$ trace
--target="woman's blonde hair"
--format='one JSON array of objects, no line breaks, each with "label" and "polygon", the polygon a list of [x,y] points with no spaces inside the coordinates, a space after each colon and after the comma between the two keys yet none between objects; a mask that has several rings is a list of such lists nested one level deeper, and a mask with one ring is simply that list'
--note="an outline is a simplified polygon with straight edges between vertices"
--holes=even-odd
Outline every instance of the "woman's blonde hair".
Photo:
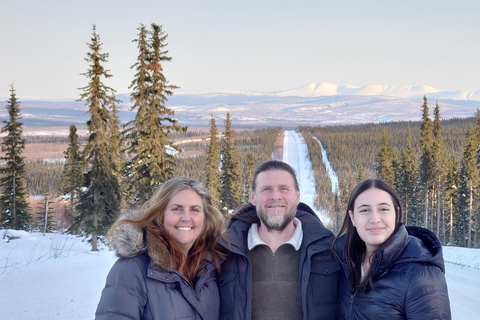
[{"label": "woman's blonde hair", "polygon": [[[119,220],[110,229],[109,234],[112,234],[117,226],[124,223],[130,223],[149,232],[155,236],[156,240],[164,243],[172,256],[174,263],[179,266],[183,266],[186,274],[190,281],[194,281],[199,271],[201,271],[205,264],[205,260],[213,260],[220,271],[220,260],[225,258],[226,254],[222,252],[218,241],[222,236],[224,221],[224,217],[213,205],[212,197],[209,191],[201,184],[193,179],[182,177],[176,177],[165,182],[156,190],[152,197],[142,206],[140,214],[136,218]],[[164,223],[165,211],[169,201],[179,192],[187,189],[194,190],[202,199],[204,214],[204,224],[200,234],[189,251],[188,255],[185,260],[182,254],[178,243],[165,228]]]}]

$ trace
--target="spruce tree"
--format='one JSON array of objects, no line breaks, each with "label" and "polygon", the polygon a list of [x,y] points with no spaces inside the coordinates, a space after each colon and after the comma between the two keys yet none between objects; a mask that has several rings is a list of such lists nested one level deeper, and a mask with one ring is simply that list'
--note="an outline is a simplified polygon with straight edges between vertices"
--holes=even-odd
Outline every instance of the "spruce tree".
[{"label": "spruce tree", "polygon": [[446,178],[445,191],[445,199],[448,216],[449,217],[445,219],[448,223],[448,238],[448,242],[445,238],[444,245],[457,245],[457,244],[454,238],[454,230],[460,230],[457,225],[458,219],[458,189],[458,171],[457,162],[454,156],[452,156],[449,161],[448,170]]},{"label": "spruce tree", "polygon": [[415,203],[415,192],[417,180],[417,172],[415,155],[413,150],[411,130],[409,124],[408,128],[407,141],[407,145],[405,149],[401,150],[400,169],[401,167],[400,184],[398,191],[403,208],[404,223],[407,225],[410,224],[414,224],[413,219],[416,215],[414,211]]},{"label": "spruce tree", "polygon": [[45,233],[52,232],[56,229],[56,223],[53,217],[54,210],[53,205],[54,202],[50,193],[47,185],[44,185],[42,189],[43,189],[43,193],[42,200],[37,208],[38,209],[37,216],[37,221],[39,230],[43,233],[43,236],[45,236]]},{"label": "spruce tree", "polygon": [[[476,192],[476,205],[477,203],[476,209],[473,214],[472,220],[473,226],[472,225],[473,238],[473,242],[472,247],[478,248],[480,244],[479,240],[480,226],[480,213],[478,207],[479,202],[480,204],[480,193],[478,192],[480,185],[477,185]],[[477,107],[476,116],[475,134],[477,146],[476,156],[477,166],[479,169],[477,173],[479,175],[475,178],[478,184],[480,181],[480,111]]]},{"label": "spruce tree", "polygon": [[428,228],[428,216],[430,196],[430,192],[432,188],[433,164],[432,137],[432,130],[433,125],[429,117],[429,109],[427,99],[424,95],[424,102],[422,106],[422,122],[421,126],[420,155],[420,162],[419,166],[420,178],[420,186],[423,194],[424,204],[424,227]]},{"label": "spruce tree", "polygon": [[243,182],[244,180],[243,189],[243,194],[242,199],[243,203],[247,203],[250,202],[249,195],[249,193],[251,189],[251,184],[253,177],[253,176],[255,169],[255,163],[254,156],[252,152],[253,151],[249,151],[247,155],[246,161],[243,172],[244,173],[244,177]]},{"label": "spruce tree", "polygon": [[360,161],[357,172],[356,183],[359,183],[367,178],[366,172],[365,171],[364,164],[363,160],[361,161]]},{"label": "spruce tree", "polygon": [[213,201],[216,207],[219,207],[220,201],[220,192],[221,188],[219,167],[220,163],[220,155],[217,136],[218,135],[215,119],[212,114],[210,122],[210,140],[207,151],[207,158],[205,170],[205,185],[211,192]]},{"label": "spruce tree", "polygon": [[1,150],[5,153],[0,159],[4,163],[0,168],[0,186],[2,193],[0,197],[1,219],[1,226],[6,229],[9,228],[19,230],[28,230],[31,222],[31,217],[30,210],[28,206],[24,179],[25,169],[25,161],[22,155],[26,143],[22,137],[23,129],[23,125],[19,120],[21,119],[20,108],[20,103],[17,99],[15,90],[13,85],[10,86],[10,98],[7,102],[6,108],[8,113],[8,119],[1,121],[6,125],[2,128],[1,132],[6,134],[3,139]]},{"label": "spruce tree", "polygon": [[[434,112],[433,132],[432,155],[432,180],[436,197],[436,233],[439,238],[440,234],[442,228],[441,221],[443,218],[442,209],[443,195],[445,192],[445,184],[447,163],[446,165],[447,157],[447,152],[441,131],[440,109],[437,102]],[[432,216],[431,228],[433,231],[434,221]]]},{"label": "spruce tree", "polygon": [[179,87],[170,85],[163,73],[162,62],[171,60],[165,47],[167,46],[166,40],[167,36],[159,25],[153,24],[149,33],[143,25],[139,28],[138,40],[136,40],[139,52],[136,63],[132,67],[137,71],[130,87],[134,90],[131,95],[133,103],[132,109],[137,111],[135,119],[128,124],[125,134],[129,159],[126,164],[124,173],[125,179],[125,188],[128,192],[127,201],[131,206],[143,203],[149,199],[158,186],[172,177],[176,161],[174,154],[179,149],[169,139],[172,132],[179,132],[186,131],[186,127],[178,126],[178,120],[173,117],[174,111],[166,106],[167,97],[173,94],[173,90]]},{"label": "spruce tree", "polygon": [[225,121],[225,131],[222,142],[222,147],[221,156],[222,160],[221,189],[221,206],[223,214],[227,214],[237,209],[241,205],[242,189],[242,180],[238,152],[234,144],[234,132],[232,129],[232,121],[228,112]]},{"label": "spruce tree", "polygon": [[75,207],[78,202],[80,195],[80,191],[83,186],[83,174],[84,164],[80,147],[76,126],[72,124],[69,128],[68,145],[67,149],[64,152],[65,160],[63,168],[63,173],[61,183],[61,191],[63,195],[69,199],[69,205],[65,206],[64,221],[63,225],[70,225],[72,222],[75,215]]},{"label": "spruce tree", "polygon": [[78,215],[70,229],[73,232],[79,232],[85,235],[91,235],[92,251],[97,251],[97,241],[99,236],[103,236],[117,217],[120,211],[121,199],[119,183],[117,175],[117,168],[112,153],[117,151],[116,146],[112,144],[113,131],[115,119],[113,108],[118,101],[115,97],[115,90],[105,85],[102,81],[112,76],[104,67],[109,55],[101,52],[102,44],[94,26],[91,41],[88,45],[90,50],[85,60],[90,63],[88,71],[82,74],[89,80],[88,85],[81,88],[80,100],[84,100],[91,118],[87,123],[88,131],[88,140],[83,152],[86,165],[86,172],[84,178],[84,188],[77,206]]},{"label": "spruce tree", "polygon": [[383,131],[381,143],[381,148],[376,157],[376,165],[375,169],[377,173],[378,178],[383,180],[393,186],[395,185],[395,180],[394,157],[394,152],[392,147],[389,141],[387,129],[385,128]]},{"label": "spruce tree", "polygon": [[335,194],[334,198],[333,209],[332,211],[334,216],[330,215],[331,220],[333,221],[332,231],[336,234],[337,234],[340,229],[340,225],[341,226],[344,213],[339,194],[338,190]]},{"label": "spruce tree", "polygon": [[[474,215],[474,211],[477,206],[475,200],[476,200],[479,170],[476,159],[476,154],[478,143],[473,129],[469,123],[468,126],[466,136],[466,141],[463,150],[460,168],[460,201],[459,205],[462,224],[458,227],[464,232],[461,236],[463,246],[471,247],[472,241],[472,220]],[[464,242],[466,238],[466,243]]]}]

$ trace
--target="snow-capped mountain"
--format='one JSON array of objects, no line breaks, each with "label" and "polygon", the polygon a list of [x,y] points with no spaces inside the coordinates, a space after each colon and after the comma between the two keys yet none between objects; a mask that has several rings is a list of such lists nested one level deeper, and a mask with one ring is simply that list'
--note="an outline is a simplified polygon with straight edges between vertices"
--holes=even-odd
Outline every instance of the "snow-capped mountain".
[{"label": "snow-capped mountain", "polygon": [[[423,96],[427,97],[431,111],[437,102],[439,104],[442,118],[446,119],[454,117],[470,117],[475,115],[476,110],[480,105],[480,90],[471,92],[459,90],[455,91],[442,91],[429,86],[385,85],[369,85],[361,87],[328,83],[319,83],[277,92],[262,92],[226,90],[208,93],[196,93],[179,91],[169,98],[167,105],[175,111],[175,115],[181,124],[191,126],[208,126],[211,115],[215,116],[220,126],[228,111],[233,120],[233,125],[237,127],[254,127],[277,126],[292,128],[301,125],[326,125],[397,121],[402,120],[421,120]],[[72,124],[79,126],[84,125],[89,117],[84,103],[72,100],[33,100],[20,98],[24,126],[68,126]],[[130,97],[128,93],[116,96],[124,102],[120,106],[120,118],[123,123],[134,118],[135,112],[130,110]],[[4,108],[6,103],[4,99],[0,104],[0,120],[5,119],[7,114]]]},{"label": "snow-capped mountain", "polygon": [[[367,85],[359,87],[347,84],[341,85],[331,83],[324,82],[320,83],[313,83],[297,88],[274,92],[239,91],[227,90],[221,91],[216,93],[217,95],[228,94],[259,96],[292,97],[312,97],[335,96],[381,96],[416,99],[421,99],[425,95],[429,98],[434,99],[463,100],[480,101],[480,90],[472,91],[461,90],[451,91],[443,91],[430,86],[391,85]],[[215,93],[209,93],[210,97]],[[192,94],[187,92],[187,95]]]}]

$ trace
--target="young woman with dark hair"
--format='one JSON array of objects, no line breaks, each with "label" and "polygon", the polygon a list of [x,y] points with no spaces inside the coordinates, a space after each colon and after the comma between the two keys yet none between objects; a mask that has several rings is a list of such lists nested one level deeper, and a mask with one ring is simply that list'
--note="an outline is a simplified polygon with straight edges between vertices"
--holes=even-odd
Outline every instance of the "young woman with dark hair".
[{"label": "young woman with dark hair", "polygon": [[418,227],[405,227],[402,222],[402,212],[399,198],[395,190],[386,182],[376,179],[369,179],[358,184],[351,192],[343,224],[334,243],[334,255],[341,264],[344,271],[340,281],[337,319],[451,319],[451,315],[441,243],[433,233],[426,229]]}]

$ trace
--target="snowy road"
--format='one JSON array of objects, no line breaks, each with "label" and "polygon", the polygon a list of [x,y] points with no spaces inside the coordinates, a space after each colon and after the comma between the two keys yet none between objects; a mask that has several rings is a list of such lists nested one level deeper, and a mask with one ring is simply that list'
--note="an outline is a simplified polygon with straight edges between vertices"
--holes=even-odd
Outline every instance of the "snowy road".
[{"label": "snowy road", "polygon": [[[480,270],[469,267],[464,267],[449,263],[446,263],[446,277],[448,285],[452,312],[452,319],[457,320],[470,319],[468,320],[480,319],[479,311],[480,301]],[[291,165],[296,171],[299,182],[301,193],[301,201],[307,204],[313,208],[313,201],[315,193],[315,186],[311,163],[308,157],[308,148],[303,138],[299,132],[291,131],[285,131],[283,161]],[[445,261],[455,261],[455,258],[447,255],[454,254],[455,250],[448,250],[445,256]],[[328,162],[328,158],[323,160]]]},{"label": "snowy road", "polygon": [[322,213],[314,208],[315,184],[311,163],[308,157],[308,148],[300,132],[290,131],[285,131],[284,138],[284,146],[283,161],[291,165],[295,169],[301,192],[301,196],[300,201],[310,206],[315,211],[322,221],[326,221],[327,218],[322,216]]}]

